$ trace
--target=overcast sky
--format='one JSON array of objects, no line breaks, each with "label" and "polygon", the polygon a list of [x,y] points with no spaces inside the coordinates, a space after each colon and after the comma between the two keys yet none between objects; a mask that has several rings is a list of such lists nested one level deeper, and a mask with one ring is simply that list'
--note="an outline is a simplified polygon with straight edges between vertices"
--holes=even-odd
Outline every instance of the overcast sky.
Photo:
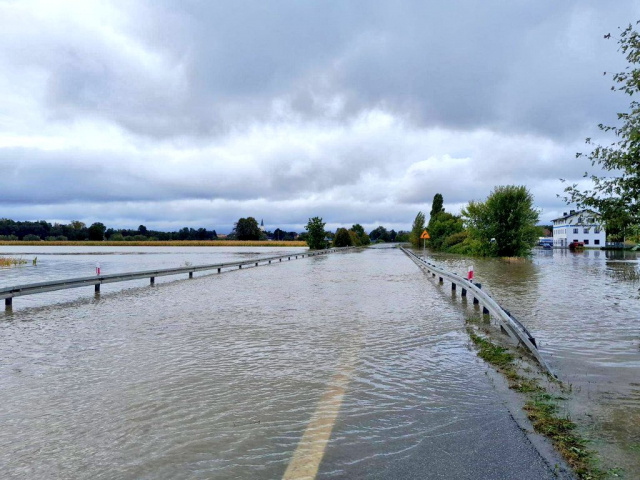
[{"label": "overcast sky", "polygon": [[418,210],[428,212],[434,193],[443,193],[446,210],[457,213],[468,200],[486,198],[495,185],[522,184],[531,189],[543,223],[569,209],[555,196],[563,190],[559,177],[578,181],[589,165],[574,158],[587,137],[598,138],[597,124],[615,122],[615,112],[627,110],[629,99],[611,90],[611,75],[626,66],[617,44],[619,28],[640,19],[640,3],[634,0],[598,1],[357,1],[197,1],[193,0],[113,1],[0,0],[0,217],[24,220],[104,222],[109,227],[138,227],[174,230],[185,226],[204,227],[226,233],[239,217],[254,216],[268,228],[302,231],[309,217],[322,216],[331,229],[360,222],[368,231],[378,225],[408,230]]}]

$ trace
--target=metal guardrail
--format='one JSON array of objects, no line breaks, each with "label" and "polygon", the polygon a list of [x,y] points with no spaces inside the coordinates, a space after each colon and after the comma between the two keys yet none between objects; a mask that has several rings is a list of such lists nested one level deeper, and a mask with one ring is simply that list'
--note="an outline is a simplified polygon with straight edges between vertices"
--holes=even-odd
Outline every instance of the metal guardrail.
[{"label": "metal guardrail", "polygon": [[432,274],[433,278],[437,273],[441,282],[444,277],[452,283],[452,290],[456,290],[456,285],[460,285],[462,289],[462,294],[465,295],[468,289],[473,295],[477,302],[483,305],[484,312],[489,314],[498,321],[503,331],[507,334],[516,342],[520,345],[524,345],[546,372],[555,376],[538,350],[534,339],[524,325],[516,319],[506,310],[501,306],[477,284],[455,274],[449,272],[429,262],[403,247],[400,249],[408,256],[422,269]]},{"label": "metal guardrail", "polygon": [[0,288],[0,299],[5,299],[5,308],[12,308],[12,298],[16,297],[66,289],[84,287],[94,285],[96,293],[100,291],[100,285],[104,284],[149,278],[151,285],[155,283],[155,277],[183,274],[189,274],[189,278],[193,278],[193,273],[218,269],[216,273],[221,273],[223,269],[228,269],[237,267],[266,265],[276,261],[282,262],[284,259],[291,260],[293,256],[295,259],[316,256],[351,249],[355,247],[343,247],[299,253],[288,254],[271,257],[265,257],[237,262],[182,267],[166,269],[150,270],[137,272],[103,275],[35,283],[10,287]]}]

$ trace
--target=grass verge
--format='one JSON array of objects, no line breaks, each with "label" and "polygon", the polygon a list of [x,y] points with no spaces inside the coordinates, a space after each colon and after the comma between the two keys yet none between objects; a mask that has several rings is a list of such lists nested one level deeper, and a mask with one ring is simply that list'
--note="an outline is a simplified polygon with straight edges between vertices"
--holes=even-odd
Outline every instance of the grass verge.
[{"label": "grass verge", "polygon": [[473,328],[467,327],[471,340],[478,349],[478,356],[492,365],[506,377],[510,388],[526,395],[527,400],[523,408],[532,424],[535,431],[549,438],[558,452],[560,453],[580,479],[587,480],[602,479],[607,478],[607,474],[598,467],[594,452],[587,448],[588,441],[579,435],[576,424],[567,416],[559,415],[558,401],[562,398],[551,394],[539,383],[538,379],[525,376],[520,373],[513,353],[507,348],[495,344],[489,340],[476,334]]}]

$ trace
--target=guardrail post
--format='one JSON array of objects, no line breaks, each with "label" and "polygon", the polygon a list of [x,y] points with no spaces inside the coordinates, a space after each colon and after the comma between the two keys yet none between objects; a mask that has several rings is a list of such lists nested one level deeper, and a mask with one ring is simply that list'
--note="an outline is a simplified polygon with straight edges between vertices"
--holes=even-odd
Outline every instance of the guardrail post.
[{"label": "guardrail post", "polygon": [[474,304],[479,304],[479,300],[474,296],[473,303]]},{"label": "guardrail post", "polygon": [[218,268],[217,271],[217,273],[221,273],[221,268]]},{"label": "guardrail post", "polygon": [[242,269],[242,265],[239,265],[239,269]]},{"label": "guardrail post", "polygon": [[94,285],[94,292],[96,293],[100,293],[100,285],[99,283]]},{"label": "guardrail post", "polygon": [[13,298],[11,297],[9,297],[5,299],[5,308],[10,309],[12,306],[12,302]]},{"label": "guardrail post", "polygon": [[154,285],[155,283],[155,277],[150,277],[150,285]]},{"label": "guardrail post", "polygon": [[451,290],[455,292],[456,290],[456,284],[452,282]]},{"label": "guardrail post", "polygon": [[483,305],[483,315],[486,315],[490,313],[488,309]]},{"label": "guardrail post", "polygon": [[435,273],[432,273],[432,277],[436,278],[435,277]]},{"label": "guardrail post", "polygon": [[268,263],[271,264],[271,260],[269,260]]},{"label": "guardrail post", "polygon": [[193,277],[193,272],[189,272],[189,278],[192,279]]},{"label": "guardrail post", "polygon": [[255,264],[256,268],[258,266],[258,262],[256,262]]},{"label": "guardrail post", "polygon": [[461,291],[461,295],[462,297],[466,297],[467,295],[467,290],[464,288],[462,288]]},{"label": "guardrail post", "polygon": [[439,277],[439,283],[443,284],[441,283],[443,283],[443,278],[441,277]]}]

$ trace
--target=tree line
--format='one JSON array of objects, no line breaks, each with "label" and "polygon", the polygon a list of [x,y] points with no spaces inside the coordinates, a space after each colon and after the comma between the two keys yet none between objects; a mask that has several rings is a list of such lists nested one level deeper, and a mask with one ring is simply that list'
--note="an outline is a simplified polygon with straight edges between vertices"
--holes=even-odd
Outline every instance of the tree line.
[{"label": "tree line", "polygon": [[367,234],[364,229],[360,224],[354,224],[349,229],[342,227],[337,229],[335,233],[324,229],[326,224],[321,217],[314,217],[309,219],[308,223],[305,227],[306,232],[301,234],[300,238],[305,240],[311,249],[322,249],[332,247],[365,246],[374,243],[397,242],[405,242],[409,241],[409,232],[401,231],[397,232],[392,229],[389,232],[384,226],[379,226]]},{"label": "tree line", "polygon": [[[107,228],[102,222],[96,222],[88,226],[83,222],[75,220],[65,224],[48,222],[44,220],[36,221],[19,221],[4,218],[0,220],[0,241],[88,241],[158,241],[215,240],[219,238],[215,230],[185,227],[177,231],[169,232],[149,229],[142,224],[136,229],[121,229]],[[345,230],[350,239],[346,242],[350,245],[365,245],[378,242],[408,241],[408,232],[388,230],[381,225],[367,234],[361,225],[355,224],[350,230],[340,229],[335,232],[324,231],[324,225],[320,236],[324,247],[332,245],[339,231],[338,243],[345,242],[341,230]],[[307,241],[309,232],[298,233],[277,228],[272,231],[263,230],[254,217],[244,217],[235,222],[232,232],[225,237],[230,240],[244,240]]]},{"label": "tree line", "polygon": [[87,240],[96,241],[139,241],[156,240],[161,241],[174,240],[213,240],[218,238],[215,230],[208,230],[204,228],[197,229],[186,227],[173,232],[167,232],[147,229],[143,224],[136,229],[121,229],[107,228],[102,222],[96,222],[88,226],[84,223],[76,220],[66,224],[56,223],[52,224],[46,221],[19,221],[3,218],[0,222],[0,241],[39,241],[43,240],[50,241],[83,241]]}]

